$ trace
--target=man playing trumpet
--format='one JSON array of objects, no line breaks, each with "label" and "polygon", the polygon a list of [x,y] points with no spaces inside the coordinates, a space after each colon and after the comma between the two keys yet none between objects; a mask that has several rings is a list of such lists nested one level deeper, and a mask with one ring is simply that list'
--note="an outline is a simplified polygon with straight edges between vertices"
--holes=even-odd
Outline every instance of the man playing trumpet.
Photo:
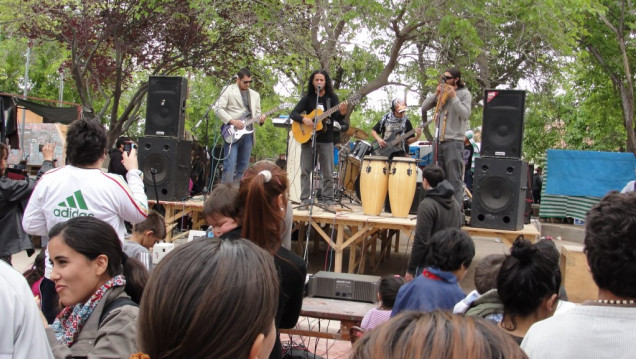
[{"label": "man playing trumpet", "polygon": [[452,184],[455,190],[454,198],[459,202],[461,208],[463,201],[463,143],[470,113],[472,96],[461,79],[461,73],[459,69],[453,67],[447,69],[442,76],[436,92],[425,99],[422,105],[422,110],[427,111],[435,107],[436,137],[435,145],[436,163],[446,172],[448,181]]}]

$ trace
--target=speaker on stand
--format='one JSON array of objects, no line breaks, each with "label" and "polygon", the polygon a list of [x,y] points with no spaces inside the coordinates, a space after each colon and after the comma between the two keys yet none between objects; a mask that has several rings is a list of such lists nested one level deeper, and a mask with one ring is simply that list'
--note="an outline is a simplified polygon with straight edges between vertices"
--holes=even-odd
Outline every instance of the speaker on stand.
[{"label": "speaker on stand", "polygon": [[481,149],[480,153],[481,157],[521,158],[524,127],[525,97],[525,91],[515,90],[485,90],[485,102],[483,114],[482,135]]},{"label": "speaker on stand", "polygon": [[[173,137],[147,136],[149,137],[140,137],[138,147],[138,154],[140,169],[143,173],[145,190],[149,199],[157,200],[155,192],[158,193],[160,201],[181,201],[190,198],[189,185],[191,170],[191,152],[192,142],[178,139]],[[153,172],[155,172],[156,190],[153,180]]]},{"label": "speaker on stand", "polygon": [[184,129],[185,113],[187,94],[187,79],[182,77],[160,76],[150,76],[149,81],[146,116],[145,136],[164,136],[175,137],[179,139],[184,139]]},{"label": "speaker on stand", "polygon": [[480,157],[476,159],[473,199],[471,214],[471,227],[489,228],[516,231],[523,228],[527,186],[528,168],[527,162],[517,159]]}]

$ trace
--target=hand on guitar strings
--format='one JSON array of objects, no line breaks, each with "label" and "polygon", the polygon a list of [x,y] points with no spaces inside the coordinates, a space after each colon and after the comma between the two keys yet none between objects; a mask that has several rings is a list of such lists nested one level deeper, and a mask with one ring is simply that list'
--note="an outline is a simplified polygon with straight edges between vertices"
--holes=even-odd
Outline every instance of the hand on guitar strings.
[{"label": "hand on guitar strings", "polygon": [[230,120],[229,124],[234,126],[237,130],[242,130],[244,127],[244,125],[242,121],[233,119],[231,120]]}]

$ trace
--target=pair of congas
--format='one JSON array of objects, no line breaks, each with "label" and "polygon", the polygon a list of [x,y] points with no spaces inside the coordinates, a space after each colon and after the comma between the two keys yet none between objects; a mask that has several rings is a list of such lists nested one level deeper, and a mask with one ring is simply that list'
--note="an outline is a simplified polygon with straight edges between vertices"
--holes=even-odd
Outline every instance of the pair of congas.
[{"label": "pair of congas", "polygon": [[388,157],[380,156],[364,156],[360,170],[360,190],[363,213],[367,215],[371,215],[375,216],[380,214],[386,197],[388,192],[392,215],[395,217],[405,218],[408,214],[416,191],[417,173],[417,160],[412,158],[394,157],[390,163]]}]

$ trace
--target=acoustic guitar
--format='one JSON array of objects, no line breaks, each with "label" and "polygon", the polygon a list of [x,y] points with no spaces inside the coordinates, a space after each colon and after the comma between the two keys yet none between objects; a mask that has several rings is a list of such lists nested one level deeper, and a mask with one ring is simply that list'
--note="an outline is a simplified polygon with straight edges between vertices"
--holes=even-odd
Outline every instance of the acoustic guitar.
[{"label": "acoustic guitar", "polygon": [[[308,126],[301,122],[292,121],[292,132],[295,139],[300,143],[306,143],[312,136],[313,126]],[[321,109],[315,109],[309,114],[303,115],[304,118],[309,118],[313,121],[316,120],[316,131],[321,131],[323,128],[322,120],[339,110],[339,104],[323,112]],[[360,94],[356,94],[345,101],[349,105],[355,105],[361,98]]]},{"label": "acoustic guitar", "polygon": [[386,145],[385,147],[381,147],[379,143],[376,140],[372,145],[372,149],[371,151],[374,156],[385,156],[387,157],[402,149],[396,146],[409,137],[419,129],[423,129],[435,120],[428,120],[428,121],[409,131],[403,134],[399,135],[397,131],[392,134],[388,139],[385,139]]}]

